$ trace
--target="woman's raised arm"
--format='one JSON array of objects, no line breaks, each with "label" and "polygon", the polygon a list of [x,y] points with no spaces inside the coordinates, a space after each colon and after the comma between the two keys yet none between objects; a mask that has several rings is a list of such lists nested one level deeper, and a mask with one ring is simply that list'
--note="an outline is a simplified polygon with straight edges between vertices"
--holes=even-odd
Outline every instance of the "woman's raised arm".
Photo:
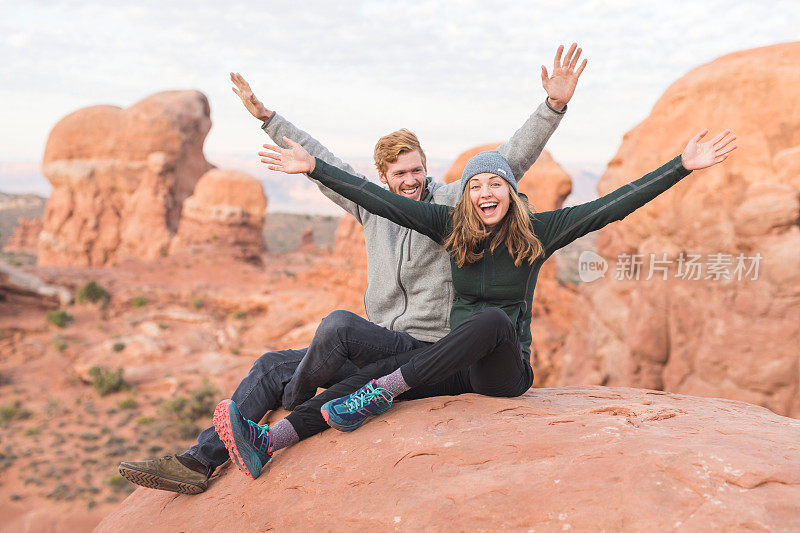
[{"label": "woman's raised arm", "polygon": [[692,171],[709,167],[724,161],[737,146],[731,143],[737,138],[727,129],[713,139],[705,143],[698,142],[709,132],[705,129],[690,140],[682,154],[659,168],[632,182],[598,199],[579,205],[536,214],[534,223],[536,233],[541,239],[547,255],[588,233],[599,229],[612,222],[621,220],[671,187]]},{"label": "woman's raised arm", "polygon": [[258,153],[270,169],[290,174],[305,173],[339,194],[361,206],[369,212],[426,235],[437,242],[442,243],[449,233],[451,221],[450,208],[446,206],[413,200],[391,192],[358,176],[350,174],[313,157],[301,146],[284,136],[284,141],[289,145],[289,149],[267,144],[262,145],[267,150]]}]

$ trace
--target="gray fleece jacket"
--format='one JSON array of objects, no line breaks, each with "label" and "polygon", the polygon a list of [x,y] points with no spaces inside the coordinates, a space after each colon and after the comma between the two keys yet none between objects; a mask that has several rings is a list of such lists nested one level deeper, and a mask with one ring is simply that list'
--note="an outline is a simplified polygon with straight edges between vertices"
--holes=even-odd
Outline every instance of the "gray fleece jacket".
[{"label": "gray fleece jacket", "polygon": [[[313,180],[326,196],[356,218],[363,225],[367,255],[367,288],[363,299],[369,321],[392,330],[406,332],[420,341],[436,342],[450,332],[450,308],[454,297],[449,256],[439,245],[428,237],[368,212],[353,202]],[[507,142],[497,149],[507,160],[518,182],[536,160],[566,111],[557,112],[545,100]],[[311,155],[347,172],[363,177],[348,164],[339,159],[307,133],[296,127],[276,112],[261,126],[274,143],[287,148],[282,138],[287,137],[304,147]],[[420,201],[454,206],[461,195],[460,180],[447,184],[429,178]]]}]

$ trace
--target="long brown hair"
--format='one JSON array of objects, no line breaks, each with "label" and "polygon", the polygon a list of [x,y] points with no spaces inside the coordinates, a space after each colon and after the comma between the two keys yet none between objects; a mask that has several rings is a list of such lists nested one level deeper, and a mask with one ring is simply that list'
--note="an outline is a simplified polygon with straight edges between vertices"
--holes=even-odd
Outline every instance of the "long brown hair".
[{"label": "long brown hair", "polygon": [[[490,249],[492,253],[500,244],[505,244],[514,261],[515,266],[520,266],[526,258],[531,265],[543,251],[542,244],[530,227],[530,209],[526,201],[506,184],[509,190],[509,210],[499,224],[499,228],[491,242]],[[484,241],[491,233],[478,214],[469,197],[469,193],[466,190],[452,212],[453,220],[453,229],[443,245],[450,253],[459,268],[477,261],[482,258]]]}]

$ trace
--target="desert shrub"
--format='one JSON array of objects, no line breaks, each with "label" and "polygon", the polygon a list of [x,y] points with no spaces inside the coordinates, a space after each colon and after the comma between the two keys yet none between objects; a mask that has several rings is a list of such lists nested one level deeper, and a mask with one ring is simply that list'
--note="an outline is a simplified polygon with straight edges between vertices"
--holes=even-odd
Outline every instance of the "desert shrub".
[{"label": "desert shrub", "polygon": [[172,420],[170,427],[181,439],[195,438],[200,428],[193,422],[200,418],[207,418],[213,415],[216,404],[216,399],[219,393],[215,386],[209,380],[204,380],[203,384],[197,389],[190,392],[188,398],[181,395],[163,401],[161,407]]},{"label": "desert shrub", "polygon": [[112,346],[112,350],[115,352],[120,352],[124,350],[125,348],[125,343],[121,342],[117,341],[119,342],[115,342]]},{"label": "desert shrub", "polygon": [[195,297],[197,298],[193,298],[191,302],[192,306],[196,309],[201,309],[205,304],[204,299],[200,297]]},{"label": "desert shrub", "polygon": [[243,311],[239,310],[234,313],[234,318],[238,320],[241,320],[246,318],[247,317],[247,313]]},{"label": "desert shrub", "polygon": [[63,352],[66,349],[67,345],[66,341],[62,338],[58,337],[53,340],[53,345],[55,349],[59,352]]},{"label": "desert shrub", "polygon": [[135,398],[129,397],[119,401],[117,404],[120,409],[134,409],[138,407],[138,403]]},{"label": "desert shrub", "polygon": [[60,328],[63,328],[70,324],[73,320],[73,317],[66,311],[62,309],[56,310],[51,310],[47,312],[46,317],[47,322],[56,326]]},{"label": "desert shrub", "polygon": [[152,424],[155,420],[151,417],[146,416],[142,416],[138,418],[137,417],[136,424],[139,425],[143,426]]},{"label": "desert shrub", "polygon": [[33,413],[28,409],[22,406],[21,402],[18,399],[13,402],[1,405],[0,406],[0,425],[5,426],[10,422],[16,420],[25,420],[30,419]]},{"label": "desert shrub", "polygon": [[78,289],[75,296],[76,303],[82,303],[86,302],[95,303],[100,303],[105,306],[110,300],[110,294],[101,286],[92,280],[87,283]]},{"label": "desert shrub", "polygon": [[133,307],[143,307],[147,304],[147,300],[145,297],[141,296],[137,296],[130,299],[129,304]]},{"label": "desert shrub", "polygon": [[94,366],[89,369],[89,375],[92,380],[91,384],[101,397],[121,390],[130,388],[129,384],[126,383],[123,378],[124,369],[120,367],[116,371],[103,366]]}]

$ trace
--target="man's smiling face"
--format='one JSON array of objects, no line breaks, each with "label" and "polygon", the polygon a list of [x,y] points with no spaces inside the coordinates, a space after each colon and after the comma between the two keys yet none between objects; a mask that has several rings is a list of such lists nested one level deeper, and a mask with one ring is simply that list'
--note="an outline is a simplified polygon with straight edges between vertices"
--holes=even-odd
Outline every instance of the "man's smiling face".
[{"label": "man's smiling face", "polygon": [[426,179],[426,168],[422,161],[421,155],[419,151],[414,150],[400,154],[395,162],[387,164],[387,170],[385,174],[380,174],[380,180],[388,186],[389,190],[397,194],[416,200],[420,199],[424,190]]}]

